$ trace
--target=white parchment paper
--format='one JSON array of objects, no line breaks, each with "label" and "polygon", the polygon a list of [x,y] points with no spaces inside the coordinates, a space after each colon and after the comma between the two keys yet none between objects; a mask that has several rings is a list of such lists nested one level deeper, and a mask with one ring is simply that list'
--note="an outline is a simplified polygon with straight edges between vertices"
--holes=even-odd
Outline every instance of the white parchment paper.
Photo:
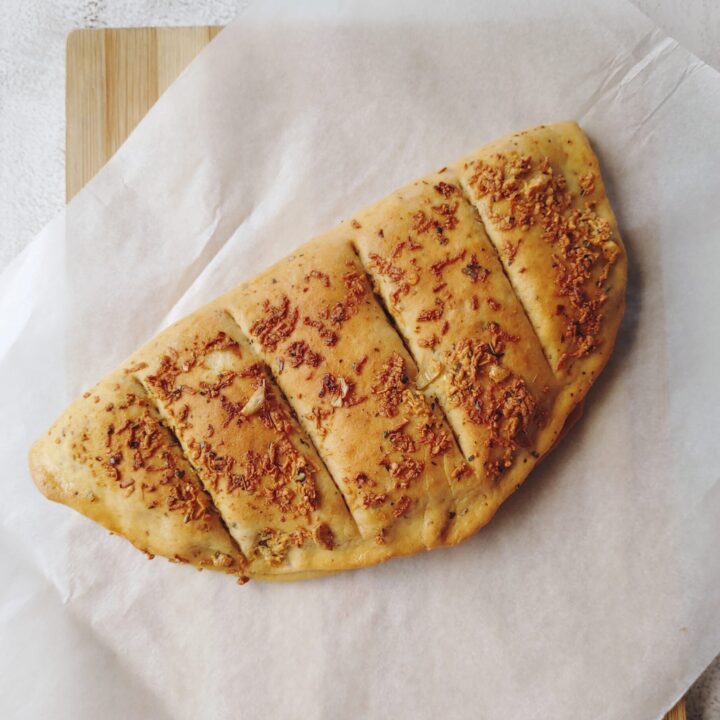
[{"label": "white parchment paper", "polygon": [[[0,441],[3,491],[0,506],[0,716],[6,718],[366,718],[655,719],[668,709],[720,649],[720,453],[718,440],[720,343],[720,77],[621,0],[522,2],[328,2],[257,2],[215,40],[161,99],[109,164],[0,276]],[[24,457],[30,444],[74,397],[167,323],[280,258],[300,243],[393,189],[509,131],[564,118],[578,118],[597,150],[630,257],[628,309],[614,357],[588,400],[586,417],[482,532],[463,546],[319,581],[238,587],[226,577],[146,559],[125,542],[65,508],[46,502],[32,486]]]}]

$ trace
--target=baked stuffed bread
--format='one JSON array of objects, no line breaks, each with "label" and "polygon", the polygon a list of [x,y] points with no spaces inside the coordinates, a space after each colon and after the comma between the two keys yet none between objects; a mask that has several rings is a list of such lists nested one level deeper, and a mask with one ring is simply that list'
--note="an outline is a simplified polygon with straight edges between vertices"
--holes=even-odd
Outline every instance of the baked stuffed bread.
[{"label": "baked stuffed bread", "polygon": [[48,498],[66,504],[127,539],[145,553],[235,574],[241,579],[295,579],[355,568],[461,541],[482,527],[554,444],[580,411],[582,400],[610,355],[624,308],[626,256],[592,148],[576,123],[564,122],[511,135],[401,189],[160,334],[70,406],[29,453],[34,482]]}]

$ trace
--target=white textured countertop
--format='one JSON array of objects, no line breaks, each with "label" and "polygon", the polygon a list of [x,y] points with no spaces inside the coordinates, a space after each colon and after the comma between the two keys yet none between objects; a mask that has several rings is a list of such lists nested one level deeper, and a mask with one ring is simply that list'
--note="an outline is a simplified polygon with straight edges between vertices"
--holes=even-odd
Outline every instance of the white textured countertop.
[{"label": "white textured countertop", "polygon": [[[201,5],[182,0],[1,0],[0,10],[0,271],[64,205],[64,59],[65,37],[70,30],[80,27],[225,24],[232,19],[245,0],[205,0]],[[720,2],[716,0],[633,0],[635,4],[671,35],[706,62],[720,69]],[[688,696],[688,717],[692,720],[720,720],[720,656],[696,683]]]}]

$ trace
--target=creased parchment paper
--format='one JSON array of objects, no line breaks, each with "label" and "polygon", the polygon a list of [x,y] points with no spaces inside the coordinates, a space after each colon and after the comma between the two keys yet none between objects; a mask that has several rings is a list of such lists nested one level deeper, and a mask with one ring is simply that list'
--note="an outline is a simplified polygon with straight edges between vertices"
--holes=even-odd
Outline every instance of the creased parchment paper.
[{"label": "creased parchment paper", "polygon": [[[668,709],[720,649],[720,380],[720,77],[621,0],[478,3],[363,2],[254,3],[190,66],[101,173],[0,277],[0,437],[3,477],[0,529],[0,714],[4,718],[362,718],[655,719]],[[288,585],[235,585],[232,579],[144,558],[126,542],[36,493],[26,468],[26,450],[70,400],[165,325],[283,256],[300,243],[406,182],[510,131],[566,117],[578,119],[599,154],[630,257],[629,307],[614,357],[587,401],[586,417],[486,528],[465,545],[319,581]]]}]

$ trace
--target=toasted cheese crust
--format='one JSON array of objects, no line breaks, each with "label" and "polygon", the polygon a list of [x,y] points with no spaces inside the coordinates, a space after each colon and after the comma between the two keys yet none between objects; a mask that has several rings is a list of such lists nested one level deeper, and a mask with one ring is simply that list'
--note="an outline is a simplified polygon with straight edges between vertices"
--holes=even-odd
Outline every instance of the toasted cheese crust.
[{"label": "toasted cheese crust", "polygon": [[48,497],[78,510],[147,553],[235,574],[241,579],[292,580],[319,576],[462,541],[481,528],[580,415],[584,396],[609,357],[623,312],[627,272],[626,255],[591,146],[576,123],[564,122],[511,135],[486,146],[453,165],[414,182],[295,251],[292,255],[161,333],[76,402],[30,450],[30,468],[37,486]]}]

